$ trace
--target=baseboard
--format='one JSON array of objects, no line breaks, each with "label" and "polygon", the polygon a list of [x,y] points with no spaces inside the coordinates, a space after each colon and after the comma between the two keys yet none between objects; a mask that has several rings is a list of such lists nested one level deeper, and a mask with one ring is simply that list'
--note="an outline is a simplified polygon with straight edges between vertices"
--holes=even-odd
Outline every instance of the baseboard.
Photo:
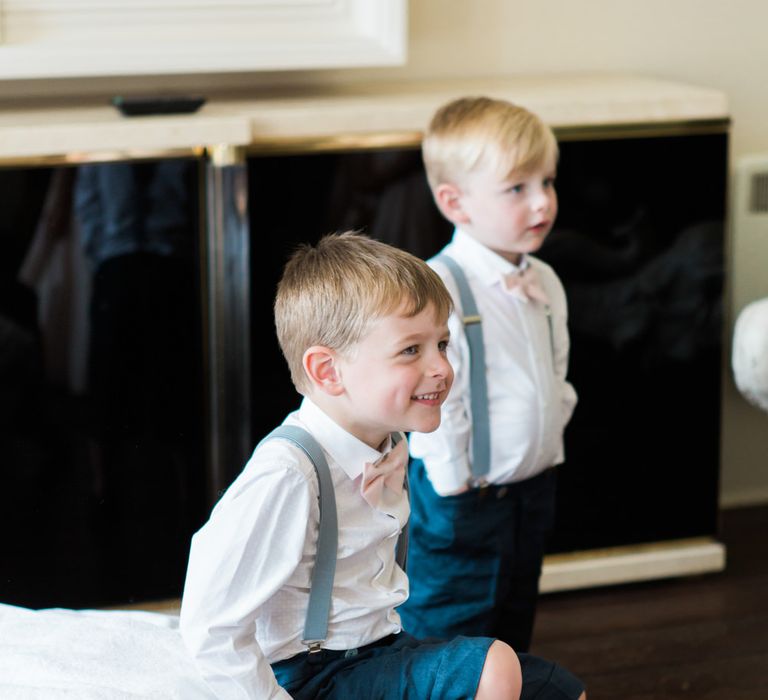
[{"label": "baseboard", "polygon": [[757,488],[753,488],[741,491],[731,491],[727,493],[721,493],[719,506],[723,509],[768,505],[768,487]]},{"label": "baseboard", "polygon": [[545,558],[540,584],[540,592],[546,593],[706,573],[720,571],[725,568],[726,555],[725,546],[711,538],[695,538],[682,540],[634,545],[603,549],[551,555]]},{"label": "baseboard", "polygon": [[120,605],[109,606],[101,609],[116,611],[143,611],[156,612],[168,614],[178,614],[180,609],[181,598],[173,598],[175,599],[156,600],[127,603]]},{"label": "baseboard", "polygon": [[[724,545],[711,538],[694,538],[654,543],[650,543],[545,556],[540,585],[541,594],[601,586],[699,574],[721,571],[725,568],[726,550]],[[180,607],[179,598],[112,606],[106,609],[130,610],[135,609],[177,614]]]}]

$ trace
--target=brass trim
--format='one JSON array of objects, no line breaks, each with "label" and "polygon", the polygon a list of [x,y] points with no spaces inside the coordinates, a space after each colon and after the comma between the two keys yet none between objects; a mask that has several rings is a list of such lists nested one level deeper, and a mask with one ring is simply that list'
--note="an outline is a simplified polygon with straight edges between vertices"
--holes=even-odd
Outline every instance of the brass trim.
[{"label": "brass trim", "polygon": [[552,565],[587,560],[606,559],[619,556],[633,555],[651,552],[672,551],[686,547],[692,547],[715,544],[719,544],[719,541],[712,537],[696,537],[655,542],[626,545],[604,548],[584,550],[546,555],[544,559],[544,564]]},{"label": "brass trim", "polygon": [[[216,502],[252,452],[250,379],[251,370],[250,285],[250,231],[248,209],[247,163],[243,162],[232,165],[217,165],[210,161],[206,163],[206,204],[205,235],[201,254],[205,261],[203,287],[207,293],[203,309],[207,343],[206,388],[207,497],[209,507]],[[218,155],[228,158],[234,154],[228,149]]]},{"label": "brass trim", "polygon": [[643,138],[723,134],[728,133],[731,123],[730,119],[720,119],[689,121],[678,121],[651,123],[634,123],[576,127],[555,127],[554,131],[558,141],[605,140],[629,138]]},{"label": "brass trim", "polygon": [[119,150],[84,152],[74,152],[41,156],[32,156],[0,158],[0,168],[15,167],[50,167],[96,163],[135,161],[171,158],[200,157],[204,155],[206,149],[202,146],[185,148],[137,150]]},{"label": "brass trim", "polygon": [[364,150],[382,150],[396,148],[419,148],[423,137],[422,131],[404,131],[402,132],[375,132],[355,134],[343,134],[294,137],[258,137],[245,147],[248,156],[273,155],[289,155]]},{"label": "brass trim", "polygon": [[225,167],[245,164],[246,156],[244,147],[227,144],[219,144],[214,146],[207,146],[204,151],[209,158],[212,165],[216,167]]},{"label": "brass trim", "polygon": [[[313,135],[298,137],[256,137],[245,148],[247,156],[285,155],[308,154],[362,150],[380,150],[392,148],[419,148],[424,133],[420,131],[403,131],[399,132],[375,132],[355,134]],[[566,127],[553,127],[558,141],[603,140],[626,138],[661,137],[720,134],[728,133],[731,123],[730,119],[678,121],[651,123],[647,122]]]}]

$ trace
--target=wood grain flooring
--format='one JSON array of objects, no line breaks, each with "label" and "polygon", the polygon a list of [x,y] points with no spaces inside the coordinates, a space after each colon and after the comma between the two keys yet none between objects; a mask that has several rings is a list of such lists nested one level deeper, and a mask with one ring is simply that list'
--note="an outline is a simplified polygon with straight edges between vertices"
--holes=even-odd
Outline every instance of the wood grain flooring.
[{"label": "wood grain flooring", "polygon": [[541,596],[531,652],[557,661],[581,677],[587,685],[589,700],[768,700],[768,506],[722,511],[719,539],[726,544],[727,564],[723,573]]}]

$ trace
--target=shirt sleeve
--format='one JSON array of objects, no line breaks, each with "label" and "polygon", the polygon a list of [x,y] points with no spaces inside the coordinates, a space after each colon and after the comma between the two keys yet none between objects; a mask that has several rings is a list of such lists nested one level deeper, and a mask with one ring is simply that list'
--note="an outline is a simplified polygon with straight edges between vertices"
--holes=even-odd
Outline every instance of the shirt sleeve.
[{"label": "shirt sleeve", "polygon": [[441,410],[441,423],[438,429],[428,435],[413,433],[410,442],[412,455],[423,460],[427,474],[436,492],[442,496],[452,494],[465,487],[470,475],[471,416],[469,393],[469,349],[463,324],[458,290],[453,279],[442,266],[435,264],[435,269],[443,279],[454,301],[456,309],[451,315],[448,322],[450,337],[448,349],[448,358],[454,370],[454,383]]},{"label": "shirt sleeve", "polygon": [[[554,370],[555,376],[560,385],[561,403],[561,431],[564,430],[571,418],[577,402],[577,395],[575,389],[566,379],[567,375],[570,350],[570,341],[567,324],[568,317],[567,308],[567,300],[563,286],[556,274],[551,270],[552,284],[554,290],[552,310],[554,355]],[[564,456],[560,455],[559,461],[562,461]]]},{"label": "shirt sleeve", "polygon": [[193,538],[180,615],[180,628],[184,643],[194,658],[201,676],[216,697],[228,700],[290,700],[290,695],[278,685],[270,666],[256,640],[256,625],[262,608],[290,577],[300,562],[311,516],[311,488],[305,474],[283,462],[244,471],[215,508],[209,520]]}]

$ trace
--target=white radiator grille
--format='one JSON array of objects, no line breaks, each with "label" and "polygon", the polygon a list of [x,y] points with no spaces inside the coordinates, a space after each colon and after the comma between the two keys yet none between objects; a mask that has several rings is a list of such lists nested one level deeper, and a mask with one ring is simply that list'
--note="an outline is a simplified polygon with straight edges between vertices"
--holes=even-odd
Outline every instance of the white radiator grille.
[{"label": "white radiator grille", "polygon": [[752,173],[751,178],[750,211],[754,213],[764,213],[768,212],[768,172],[762,172],[758,173]]}]

